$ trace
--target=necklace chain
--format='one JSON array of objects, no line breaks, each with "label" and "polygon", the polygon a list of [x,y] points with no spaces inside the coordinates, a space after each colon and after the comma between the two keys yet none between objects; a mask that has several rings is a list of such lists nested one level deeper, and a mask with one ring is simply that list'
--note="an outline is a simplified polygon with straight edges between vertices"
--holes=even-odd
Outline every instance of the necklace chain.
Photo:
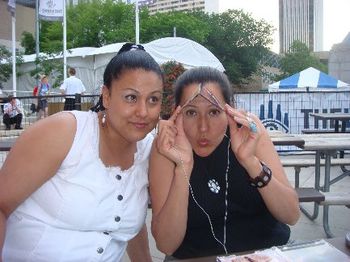
[{"label": "necklace chain", "polygon": [[218,239],[214,231],[212,222],[210,216],[205,210],[198,202],[196,198],[188,176],[185,169],[183,160],[180,153],[176,148],[177,147],[173,147],[177,153],[179,157],[183,172],[186,179],[187,180],[192,198],[195,203],[202,211],[206,216],[210,225],[210,227],[212,235],[217,242],[222,246],[225,252],[225,254],[228,254],[226,246],[226,226],[228,211],[228,174],[230,162],[229,154],[230,144],[230,138],[228,143],[227,150],[227,165],[225,175],[225,181],[226,185],[225,190],[225,204],[224,225],[224,233],[223,242]]}]

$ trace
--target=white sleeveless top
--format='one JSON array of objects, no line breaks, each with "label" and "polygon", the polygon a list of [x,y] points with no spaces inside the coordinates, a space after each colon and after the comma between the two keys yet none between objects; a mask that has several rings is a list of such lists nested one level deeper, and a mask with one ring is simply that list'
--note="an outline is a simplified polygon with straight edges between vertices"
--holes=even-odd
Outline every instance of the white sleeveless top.
[{"label": "white sleeveless top", "polygon": [[3,250],[3,262],[33,261],[37,262],[46,261],[50,262],[61,261],[84,261],[120,261],[124,254],[128,240],[134,237],[144,224],[148,202],[148,159],[154,135],[149,134],[142,140],[137,143],[137,152],[134,156],[134,165],[127,170],[122,171],[119,167],[106,167],[99,158],[98,150],[99,132],[97,113],[91,112],[72,111],[77,121],[77,131],[71,148],[56,175],[44,184],[14,211],[7,221],[6,235]]}]

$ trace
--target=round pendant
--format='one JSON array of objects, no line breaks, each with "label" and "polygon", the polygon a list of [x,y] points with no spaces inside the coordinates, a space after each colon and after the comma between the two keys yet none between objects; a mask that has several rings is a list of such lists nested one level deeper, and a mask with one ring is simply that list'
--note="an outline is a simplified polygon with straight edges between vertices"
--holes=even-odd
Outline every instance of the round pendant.
[{"label": "round pendant", "polygon": [[209,188],[212,192],[217,194],[218,192],[219,194],[220,188],[220,187],[218,183],[215,179],[210,179],[208,182],[208,186]]}]

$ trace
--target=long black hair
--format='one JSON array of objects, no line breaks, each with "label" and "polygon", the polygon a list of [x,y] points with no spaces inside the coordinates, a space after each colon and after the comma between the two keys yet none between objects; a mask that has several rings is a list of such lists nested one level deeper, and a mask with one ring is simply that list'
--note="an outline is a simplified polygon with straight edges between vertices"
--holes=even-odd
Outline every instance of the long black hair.
[{"label": "long black hair", "polygon": [[[147,71],[151,71],[157,74],[162,81],[164,82],[163,74],[161,68],[151,55],[147,53],[142,45],[138,45],[131,43],[125,43],[121,48],[117,54],[110,60],[105,69],[103,77],[103,84],[110,90],[112,85],[112,81],[118,79],[126,70],[133,69],[143,69]],[[90,109],[95,112],[97,112],[105,110],[103,103],[102,95],[101,94],[99,100],[95,106]]]},{"label": "long black hair", "polygon": [[214,68],[210,67],[198,67],[187,70],[179,76],[174,85],[174,90],[175,106],[178,106],[180,103],[184,88],[189,85],[196,83],[200,84],[204,84],[210,82],[218,84],[220,88],[225,101],[228,104],[233,105],[232,88],[230,82],[227,77],[224,73]]}]

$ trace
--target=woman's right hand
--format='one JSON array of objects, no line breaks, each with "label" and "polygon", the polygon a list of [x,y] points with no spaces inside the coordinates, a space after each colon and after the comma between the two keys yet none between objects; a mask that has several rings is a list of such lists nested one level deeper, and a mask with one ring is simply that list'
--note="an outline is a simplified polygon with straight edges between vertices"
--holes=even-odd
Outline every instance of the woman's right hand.
[{"label": "woman's right hand", "polygon": [[181,113],[181,108],[182,107],[178,106],[172,115],[168,120],[159,120],[159,131],[157,139],[157,147],[159,152],[170,160],[174,162],[177,166],[184,165],[193,165],[193,159],[192,146],[187,138],[183,128],[183,117]]}]

